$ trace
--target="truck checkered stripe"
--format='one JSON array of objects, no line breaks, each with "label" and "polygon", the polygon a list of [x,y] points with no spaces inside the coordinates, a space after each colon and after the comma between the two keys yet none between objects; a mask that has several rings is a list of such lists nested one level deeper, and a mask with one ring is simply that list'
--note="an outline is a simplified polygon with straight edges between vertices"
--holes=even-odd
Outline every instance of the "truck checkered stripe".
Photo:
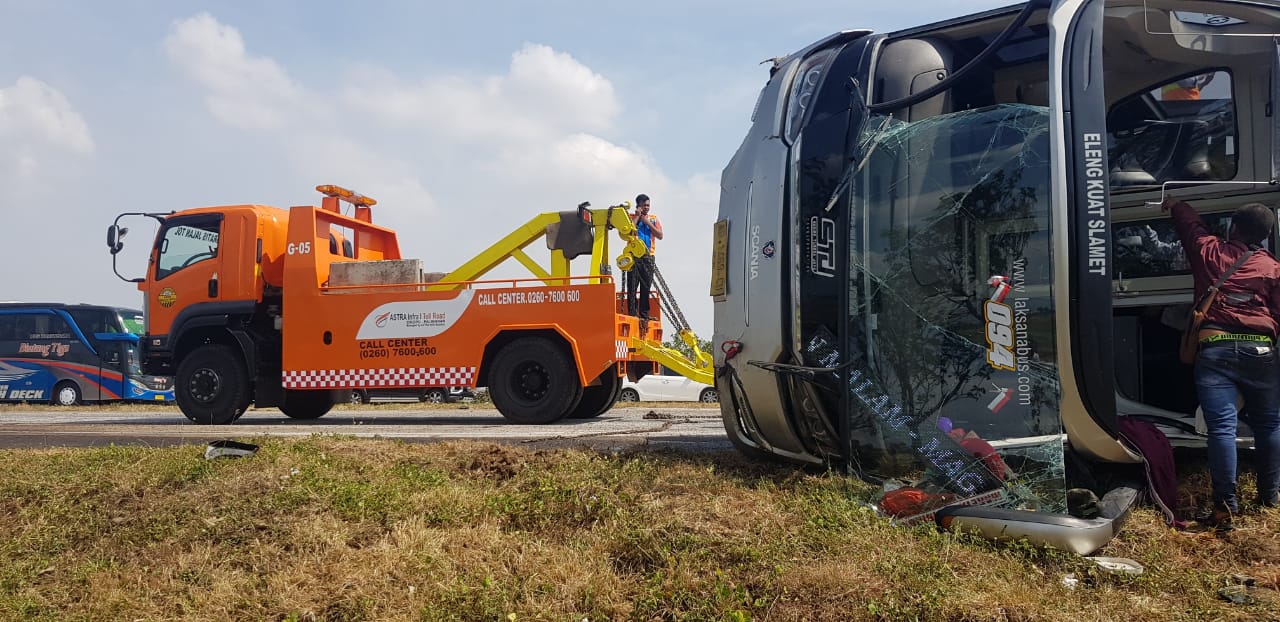
[{"label": "truck checkered stripe", "polygon": [[283,371],[282,376],[282,384],[284,388],[391,387],[412,386],[437,386],[442,387],[469,386],[474,382],[477,367],[442,367],[440,368],[400,368],[361,370],[317,370]]},{"label": "truck checkered stripe", "polygon": [[629,360],[628,342],[624,340],[615,340],[616,360]]}]

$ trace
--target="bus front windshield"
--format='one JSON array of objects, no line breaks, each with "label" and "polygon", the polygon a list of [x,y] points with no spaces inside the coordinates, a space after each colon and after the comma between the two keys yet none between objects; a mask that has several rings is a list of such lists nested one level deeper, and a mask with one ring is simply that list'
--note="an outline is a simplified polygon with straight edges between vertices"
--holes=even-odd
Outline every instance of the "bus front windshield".
[{"label": "bus front windshield", "polygon": [[135,335],[142,336],[145,332],[145,323],[143,314],[136,311],[120,310],[120,319],[125,331]]},{"label": "bus front windshield", "polygon": [[882,476],[912,479],[923,473],[939,505],[981,495],[982,502],[1053,511],[1065,509],[1065,484],[1054,327],[1050,246],[1050,116],[1048,108],[1021,104],[1000,104],[907,122],[872,116],[863,126],[861,165],[850,199],[848,319],[845,349],[834,334],[816,334],[804,345],[812,357],[845,362],[842,381],[847,382],[850,450],[861,466]]}]

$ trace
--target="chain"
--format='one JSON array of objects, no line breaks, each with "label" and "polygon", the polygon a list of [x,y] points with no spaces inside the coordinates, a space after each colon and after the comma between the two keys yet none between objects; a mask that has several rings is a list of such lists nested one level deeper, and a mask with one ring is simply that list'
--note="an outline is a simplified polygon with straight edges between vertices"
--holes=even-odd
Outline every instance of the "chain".
[{"label": "chain", "polygon": [[658,285],[658,289],[659,299],[665,314],[669,316],[673,321],[673,327],[678,332],[691,329],[688,322],[671,292],[661,272],[658,268],[655,259],[652,263],[655,281]]}]

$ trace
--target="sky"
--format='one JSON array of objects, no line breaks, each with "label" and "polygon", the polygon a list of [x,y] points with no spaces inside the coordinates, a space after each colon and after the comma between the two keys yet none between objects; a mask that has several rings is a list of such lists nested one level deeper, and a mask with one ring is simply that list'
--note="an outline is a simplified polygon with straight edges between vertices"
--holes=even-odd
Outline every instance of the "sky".
[{"label": "sky", "polygon": [[[0,47],[0,300],[53,301],[142,306],[142,294],[114,274],[104,230],[120,212],[158,212],[227,204],[319,205],[318,184],[339,184],[375,198],[374,222],[397,229],[404,257],[421,258],[427,271],[450,271],[539,213],[572,209],[583,200],[601,208],[648,194],[665,230],[657,262],[694,331],[706,339],[712,335],[709,242],[718,207],[720,174],[749,128],[751,109],[769,74],[766,59],[786,55],[836,31],[857,28],[890,31],[1011,4],[981,0],[920,0],[899,4],[863,0],[791,2],[756,0],[613,2],[566,0],[440,2],[293,0],[249,2],[0,0],[5,32]],[[126,277],[142,276],[151,232],[136,227],[116,267]],[[504,277],[522,275],[518,267],[499,272]]]}]

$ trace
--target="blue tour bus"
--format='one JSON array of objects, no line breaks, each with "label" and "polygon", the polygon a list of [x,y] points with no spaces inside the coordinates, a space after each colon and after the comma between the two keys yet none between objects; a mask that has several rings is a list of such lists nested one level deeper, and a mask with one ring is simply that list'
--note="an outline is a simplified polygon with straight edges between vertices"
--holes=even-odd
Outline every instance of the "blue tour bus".
[{"label": "blue tour bus", "polygon": [[68,406],[80,403],[122,401],[168,402],[174,401],[172,378],[144,375],[139,364],[139,339],[144,330],[143,312],[132,309],[99,305],[52,303],[11,303],[0,303],[0,401],[42,403]]}]

